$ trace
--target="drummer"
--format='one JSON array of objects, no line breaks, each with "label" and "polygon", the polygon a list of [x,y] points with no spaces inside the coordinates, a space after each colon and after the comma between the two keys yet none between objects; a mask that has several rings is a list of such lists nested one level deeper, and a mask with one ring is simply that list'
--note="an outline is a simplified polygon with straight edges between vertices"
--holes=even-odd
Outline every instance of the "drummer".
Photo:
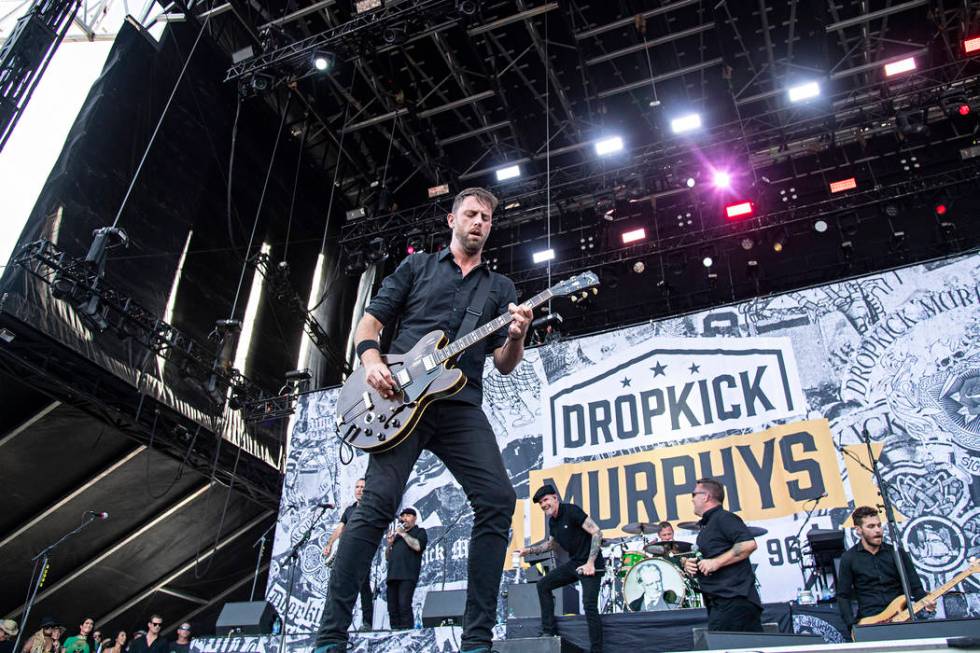
[{"label": "drummer", "polygon": [[674,529],[669,521],[661,521],[658,525],[658,542],[669,542],[674,541]]}]

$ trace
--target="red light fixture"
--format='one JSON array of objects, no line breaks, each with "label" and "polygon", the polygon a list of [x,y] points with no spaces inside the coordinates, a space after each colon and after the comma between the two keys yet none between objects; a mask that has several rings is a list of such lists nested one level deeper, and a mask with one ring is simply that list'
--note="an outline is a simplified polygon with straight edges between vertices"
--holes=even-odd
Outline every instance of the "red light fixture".
[{"label": "red light fixture", "polygon": [[980,36],[967,39],[963,40],[964,54],[972,54],[980,50]]},{"label": "red light fixture", "polygon": [[967,116],[971,113],[971,109],[969,104],[960,104],[957,108],[957,113],[961,116]]},{"label": "red light fixture", "polygon": [[744,201],[731,204],[725,206],[725,214],[728,219],[742,218],[751,216],[754,212],[754,204],[750,201]]},{"label": "red light fixture", "polygon": [[937,216],[944,216],[948,212],[948,208],[945,203],[939,202],[934,206],[934,210]]},{"label": "red light fixture", "polygon": [[829,184],[831,194],[854,189],[857,187],[856,178],[853,177],[833,182]]}]

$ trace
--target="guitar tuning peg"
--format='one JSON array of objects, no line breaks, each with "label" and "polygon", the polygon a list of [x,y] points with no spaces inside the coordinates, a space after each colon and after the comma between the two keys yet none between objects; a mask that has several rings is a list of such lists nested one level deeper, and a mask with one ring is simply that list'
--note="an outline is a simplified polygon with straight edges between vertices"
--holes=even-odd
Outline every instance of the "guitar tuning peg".
[{"label": "guitar tuning peg", "polygon": [[574,295],[573,295],[569,298],[572,303],[576,303],[578,300],[578,296]]},{"label": "guitar tuning peg", "polygon": [[591,290],[592,294],[594,295],[598,295],[599,290],[597,287],[593,287]]}]

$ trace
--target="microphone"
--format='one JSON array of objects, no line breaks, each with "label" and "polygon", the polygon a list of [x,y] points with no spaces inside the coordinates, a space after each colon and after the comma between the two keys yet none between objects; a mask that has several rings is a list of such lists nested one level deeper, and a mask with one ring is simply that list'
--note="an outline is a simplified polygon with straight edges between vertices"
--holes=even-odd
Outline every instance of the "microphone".
[{"label": "microphone", "polygon": [[86,511],[86,515],[94,517],[101,520],[109,519],[109,514],[110,513],[106,512]]},{"label": "microphone", "polygon": [[335,507],[335,504],[325,501],[316,504],[310,507],[315,509],[318,508],[327,509],[331,509]]}]

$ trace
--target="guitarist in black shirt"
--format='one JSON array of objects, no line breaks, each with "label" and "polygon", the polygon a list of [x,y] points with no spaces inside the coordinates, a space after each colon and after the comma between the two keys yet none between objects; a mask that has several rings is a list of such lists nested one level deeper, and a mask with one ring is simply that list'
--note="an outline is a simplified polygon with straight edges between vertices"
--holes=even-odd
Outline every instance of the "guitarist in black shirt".
[{"label": "guitarist in black shirt", "polygon": [[[408,256],[384,282],[355,329],[356,351],[364,367],[367,383],[386,399],[396,395],[399,386],[381,357],[379,341],[383,327],[399,324],[388,353],[405,353],[427,332],[440,328],[452,340],[467,314],[479,312],[478,327],[509,311],[513,319],[508,326],[462,354],[456,366],[467,376],[466,386],[450,398],[442,399],[428,406],[410,437],[396,447],[370,455],[363,498],[346,527],[335,560],[315,653],[337,653],[346,649],[353,604],[391,515],[396,511],[410,473],[423,448],[436,454],[460,483],[473,507],[474,521],[470,541],[467,595],[461,651],[465,653],[489,652],[496,615],[498,591],[516,497],[505,468],[491,427],[482,410],[482,373],[485,355],[492,354],[496,370],[509,374],[523,358],[525,336],[532,317],[530,308],[518,306],[515,286],[509,279],[492,271],[480,257],[489,233],[497,198],[482,188],[467,188],[457,195],[447,221],[452,233],[450,247],[437,253],[418,253]],[[480,293],[487,297],[480,307],[470,306]]]}]

